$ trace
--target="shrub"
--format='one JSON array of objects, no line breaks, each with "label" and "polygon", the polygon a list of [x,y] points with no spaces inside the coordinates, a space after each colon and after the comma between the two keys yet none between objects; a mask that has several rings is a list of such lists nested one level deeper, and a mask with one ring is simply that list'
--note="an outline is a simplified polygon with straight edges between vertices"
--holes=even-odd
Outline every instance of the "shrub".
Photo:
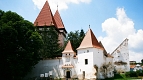
[{"label": "shrub", "polygon": [[130,72],[126,72],[125,75],[126,77],[130,77]]},{"label": "shrub", "polygon": [[140,70],[139,75],[139,76],[143,76],[143,70]]},{"label": "shrub", "polygon": [[140,74],[141,76],[140,71],[135,71],[137,72],[131,71],[129,72],[127,72],[125,73],[126,77],[138,77]]},{"label": "shrub", "polygon": [[130,77],[138,77],[137,73],[133,71],[130,72]]}]

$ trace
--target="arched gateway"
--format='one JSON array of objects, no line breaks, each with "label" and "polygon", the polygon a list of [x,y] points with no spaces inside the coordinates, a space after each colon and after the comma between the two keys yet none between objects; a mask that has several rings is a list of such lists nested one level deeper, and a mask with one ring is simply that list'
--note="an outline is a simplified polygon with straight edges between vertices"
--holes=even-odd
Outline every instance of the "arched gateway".
[{"label": "arched gateway", "polygon": [[68,69],[68,71],[66,71],[66,78],[71,78],[71,73]]}]

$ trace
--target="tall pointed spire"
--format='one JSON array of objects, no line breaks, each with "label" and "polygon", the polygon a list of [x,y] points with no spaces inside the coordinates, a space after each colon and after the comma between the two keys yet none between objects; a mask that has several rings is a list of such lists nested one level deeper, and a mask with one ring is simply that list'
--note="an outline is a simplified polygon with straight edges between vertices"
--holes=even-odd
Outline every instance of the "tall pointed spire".
[{"label": "tall pointed spire", "polygon": [[72,46],[70,41],[69,40],[63,52],[61,53],[71,53],[69,52],[74,53]]},{"label": "tall pointed spire", "polygon": [[57,4],[57,9],[58,11],[58,7],[59,7]]},{"label": "tall pointed spire", "polygon": [[103,49],[101,45],[99,43],[95,36],[90,28],[89,29],[86,34],[79,47],[79,48],[76,49],[80,49],[92,47],[96,48]]},{"label": "tall pointed spire", "polygon": [[[58,10],[57,9],[55,15],[54,13],[54,18],[57,25],[57,28],[60,29],[64,29],[65,28],[62,20]],[[58,6],[57,5],[57,7],[58,7]]]},{"label": "tall pointed spire", "polygon": [[34,23],[34,26],[45,26],[46,25],[47,26],[56,25],[55,22],[54,18],[51,11],[48,1],[49,0],[46,0],[45,4],[44,5],[37,18]]}]

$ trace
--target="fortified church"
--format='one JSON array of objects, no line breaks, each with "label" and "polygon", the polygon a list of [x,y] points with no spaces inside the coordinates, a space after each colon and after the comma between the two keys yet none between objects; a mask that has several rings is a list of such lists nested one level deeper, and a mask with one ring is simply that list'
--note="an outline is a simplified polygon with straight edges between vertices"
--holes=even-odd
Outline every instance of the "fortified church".
[{"label": "fortified church", "polygon": [[[129,61],[128,41],[128,39],[125,39],[111,54],[107,53],[103,45],[100,41],[98,41],[96,37],[90,28],[89,28],[79,47],[77,49],[77,53],[74,52],[70,41],[69,40],[63,52],[62,53],[62,57],[59,57],[55,59],[51,59],[41,60],[35,67],[32,71],[32,72],[27,75],[27,78],[32,77],[47,77],[49,76],[55,79],[63,78],[61,79],[68,78],[88,79],[103,79],[113,77],[115,72],[123,72],[128,71],[130,70]],[[55,27],[59,34],[59,43],[62,47],[64,45],[64,41],[66,36],[67,31],[66,30],[63,23],[58,10],[55,13],[53,17],[48,1],[46,1],[43,7],[34,23],[34,26],[38,27],[38,29],[42,31],[44,26],[45,26],[48,28],[50,26]]]}]

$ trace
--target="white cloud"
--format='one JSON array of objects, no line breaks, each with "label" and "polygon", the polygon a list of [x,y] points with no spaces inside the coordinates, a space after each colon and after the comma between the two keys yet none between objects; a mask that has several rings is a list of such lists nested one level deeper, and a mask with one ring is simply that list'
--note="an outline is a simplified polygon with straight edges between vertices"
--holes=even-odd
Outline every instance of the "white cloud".
[{"label": "white cloud", "polygon": [[[85,3],[89,3],[92,1],[90,0],[48,0],[50,7],[53,13],[54,12],[57,10],[57,4],[58,6],[58,10],[64,10],[68,9],[68,4],[73,3],[74,4]],[[43,6],[46,0],[31,0],[33,1],[35,6],[39,9],[41,9]]]},{"label": "white cloud", "polygon": [[137,31],[134,27],[134,23],[126,14],[124,8],[117,8],[116,15],[118,17],[114,18],[110,18],[105,20],[102,24],[102,30],[108,35],[104,37],[102,37],[102,36],[97,39],[101,40],[105,47],[107,51],[111,53],[116,47],[118,47],[121,42],[126,38],[130,39],[129,40],[129,48],[130,60],[135,60],[139,62],[140,62],[143,57],[143,31],[142,29],[138,30]]},{"label": "white cloud", "polygon": [[134,61],[141,62],[141,59],[143,59],[143,53],[139,53],[131,51],[129,53],[131,54],[129,56],[131,61]]},{"label": "white cloud", "polygon": [[[142,52],[143,54],[143,30],[141,29],[137,31],[136,34],[130,35],[127,37],[131,40],[129,40],[130,46],[131,49],[137,52]],[[143,58],[143,57],[142,56],[142,58]]]}]

